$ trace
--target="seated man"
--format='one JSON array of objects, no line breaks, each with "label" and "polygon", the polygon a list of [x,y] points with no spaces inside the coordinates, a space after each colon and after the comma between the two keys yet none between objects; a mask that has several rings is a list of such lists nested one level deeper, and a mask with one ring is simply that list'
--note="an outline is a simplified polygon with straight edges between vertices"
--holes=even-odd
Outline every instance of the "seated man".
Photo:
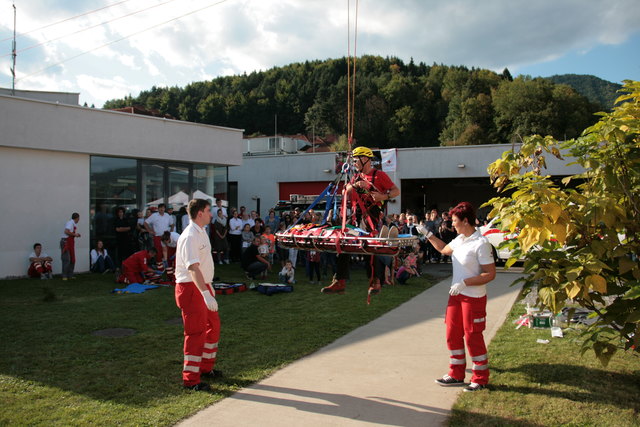
[{"label": "seated man", "polygon": [[115,270],[114,262],[109,255],[106,248],[104,248],[104,244],[100,239],[96,243],[96,248],[91,250],[90,255],[91,261],[91,265],[90,270],[95,273],[99,273],[114,272]]},{"label": "seated man", "polygon": [[42,251],[42,245],[36,242],[33,246],[33,252],[30,254],[29,259],[30,265],[28,271],[28,277],[32,278],[51,279],[52,277],[52,258],[46,253]]},{"label": "seated man", "polygon": [[161,275],[156,272],[152,267],[154,260],[152,260],[157,254],[157,250],[153,247],[147,250],[138,251],[124,260],[122,264],[122,272],[118,279],[118,283],[123,283],[127,284],[134,283],[143,283],[147,281],[155,282],[159,280]]},{"label": "seated man", "polygon": [[271,269],[271,264],[264,257],[259,254],[259,247],[261,244],[261,237],[259,236],[254,237],[251,245],[244,250],[241,259],[241,266],[246,273],[248,278],[255,279],[259,275]]}]

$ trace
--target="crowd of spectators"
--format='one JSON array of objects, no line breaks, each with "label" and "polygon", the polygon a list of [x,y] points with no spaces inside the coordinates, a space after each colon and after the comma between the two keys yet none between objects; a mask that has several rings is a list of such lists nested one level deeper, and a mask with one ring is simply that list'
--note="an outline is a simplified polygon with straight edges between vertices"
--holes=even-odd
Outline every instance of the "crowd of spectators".
[{"label": "crowd of spectators", "polygon": [[[214,262],[221,264],[240,263],[249,279],[261,279],[276,266],[280,280],[290,283],[295,282],[294,273],[297,268],[303,269],[310,283],[318,283],[331,278],[336,271],[336,253],[309,251],[302,253],[297,250],[280,247],[275,237],[275,233],[284,231],[294,223],[322,223],[323,214],[309,210],[302,219],[302,211],[298,208],[281,212],[270,209],[264,219],[254,210],[248,211],[243,205],[238,209],[232,207],[227,210],[219,198],[212,208],[212,220],[206,230],[210,237]],[[136,212],[133,220],[126,218],[124,207],[118,207],[114,218],[112,234],[116,236],[109,252],[102,240],[97,240],[90,254],[92,272],[101,273],[113,272],[120,273],[124,261],[135,254],[139,259],[148,258],[149,270],[173,272],[173,249],[180,232],[190,223],[184,207],[175,215],[171,205],[161,205]],[[419,240],[413,251],[400,257],[379,257],[385,271],[385,284],[406,283],[413,277],[421,275],[421,265],[428,263],[446,263],[451,261],[446,256],[442,256],[415,228],[422,225],[446,243],[454,239],[456,235],[448,210],[440,212],[434,208],[421,215],[415,214],[411,210],[398,214],[387,215],[387,226],[395,225],[402,234],[417,236]],[[41,256],[42,245],[37,244],[29,258],[29,276],[47,278],[51,277],[52,259],[47,255]],[[353,263],[364,263],[364,257],[353,256]],[[150,249],[154,249],[155,259],[149,257]]]}]

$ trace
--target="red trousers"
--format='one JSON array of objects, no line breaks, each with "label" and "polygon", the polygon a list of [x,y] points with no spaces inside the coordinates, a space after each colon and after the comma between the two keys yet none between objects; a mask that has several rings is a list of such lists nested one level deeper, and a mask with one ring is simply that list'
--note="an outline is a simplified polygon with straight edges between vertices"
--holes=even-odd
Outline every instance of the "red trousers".
[{"label": "red trousers", "polygon": [[157,236],[153,236],[153,240],[154,246],[157,251],[156,258],[156,260],[161,260],[163,254],[161,241],[162,237],[160,234],[160,236],[156,235]]},{"label": "red trousers", "polygon": [[464,380],[466,367],[465,344],[472,361],[472,375],[471,382],[483,385],[488,383],[489,375],[487,351],[482,333],[486,325],[486,307],[487,297],[474,298],[459,294],[449,298],[445,319],[447,345],[450,352],[450,365],[448,375],[458,380]]},{"label": "red trousers", "polygon": [[48,260],[44,262],[34,262],[30,264],[28,271],[28,277],[33,278],[40,278],[42,274],[52,272],[52,264]]},{"label": "red trousers", "polygon": [[[203,297],[194,282],[176,284],[175,293],[176,302],[182,313],[184,329],[184,362],[182,376],[184,386],[191,386],[200,383],[200,374],[212,371],[216,361],[220,331],[220,319],[218,313],[208,310]],[[211,294],[216,295],[208,284]]]}]

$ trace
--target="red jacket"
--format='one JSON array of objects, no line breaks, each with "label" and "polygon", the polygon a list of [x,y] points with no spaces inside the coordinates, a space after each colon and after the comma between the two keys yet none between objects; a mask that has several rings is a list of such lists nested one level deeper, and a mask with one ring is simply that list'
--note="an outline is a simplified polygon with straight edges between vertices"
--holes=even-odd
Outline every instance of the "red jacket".
[{"label": "red jacket", "polygon": [[135,253],[123,261],[123,266],[130,272],[144,272],[149,270],[148,261],[151,257],[147,250],[143,250]]}]

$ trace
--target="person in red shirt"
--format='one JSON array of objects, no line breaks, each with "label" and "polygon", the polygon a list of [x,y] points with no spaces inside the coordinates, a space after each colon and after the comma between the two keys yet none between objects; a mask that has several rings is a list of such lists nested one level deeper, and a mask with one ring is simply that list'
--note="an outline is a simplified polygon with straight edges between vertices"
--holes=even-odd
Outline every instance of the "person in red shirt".
[{"label": "person in red shirt", "polygon": [[124,260],[122,264],[122,272],[118,279],[118,283],[142,283],[146,280],[153,281],[159,279],[159,275],[152,269],[153,260],[156,256],[157,252],[155,248],[151,248],[148,250],[144,250],[136,252]]},{"label": "person in red shirt", "polygon": [[[372,163],[374,156],[372,150],[366,147],[356,147],[352,153],[354,166],[358,172],[353,183],[348,185],[346,189],[347,198],[359,197],[366,212],[361,212],[359,206],[356,212],[356,223],[369,232],[382,230],[383,224],[385,203],[390,199],[397,197],[401,192],[385,172],[375,169]],[[330,285],[321,289],[322,293],[330,294],[335,293],[344,293],[349,272],[349,254],[340,254],[337,258],[337,270]],[[384,268],[379,268],[376,257],[372,255],[370,263],[371,268],[367,268],[367,273],[370,278],[370,293],[379,293],[381,280],[384,280]],[[397,229],[393,231],[397,237]]]}]

